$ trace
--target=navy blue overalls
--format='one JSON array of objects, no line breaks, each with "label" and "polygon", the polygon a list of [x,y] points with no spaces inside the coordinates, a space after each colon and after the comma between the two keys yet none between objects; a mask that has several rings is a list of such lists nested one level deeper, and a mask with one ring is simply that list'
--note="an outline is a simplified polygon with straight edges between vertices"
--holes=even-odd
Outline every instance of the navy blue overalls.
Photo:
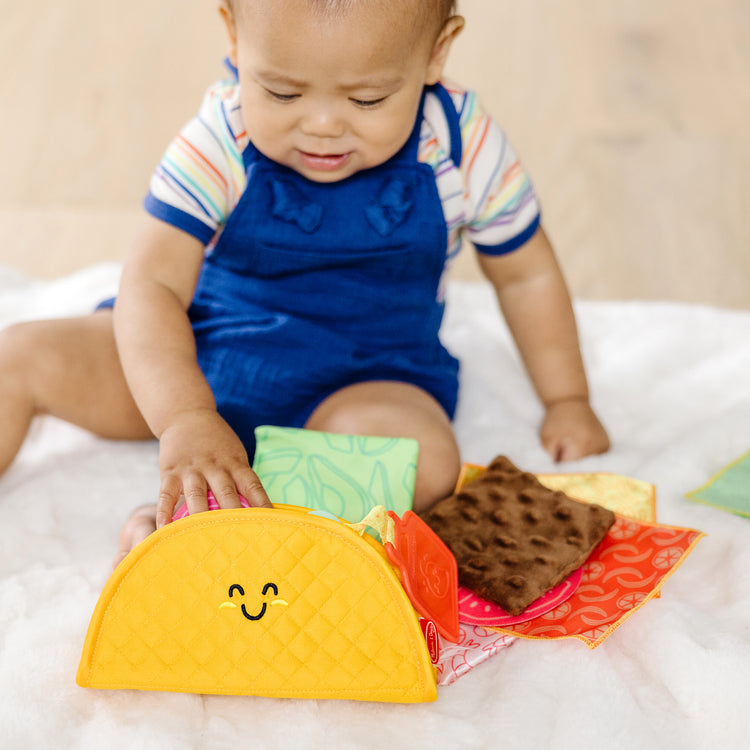
[{"label": "navy blue overalls", "polygon": [[[243,153],[248,183],[211,253],[207,255],[189,314],[195,333],[199,364],[214,392],[219,411],[241,438],[251,457],[254,452],[254,428],[261,424],[301,427],[324,398],[349,384],[374,380],[394,380],[415,384],[433,395],[452,418],[456,406],[458,363],[438,341],[444,306],[435,297],[446,257],[447,229],[432,167],[417,160],[424,95],[414,129],[404,147],[388,162],[335,183],[319,184],[264,157],[251,143]],[[449,117],[458,118],[446,91],[435,87]]]}]

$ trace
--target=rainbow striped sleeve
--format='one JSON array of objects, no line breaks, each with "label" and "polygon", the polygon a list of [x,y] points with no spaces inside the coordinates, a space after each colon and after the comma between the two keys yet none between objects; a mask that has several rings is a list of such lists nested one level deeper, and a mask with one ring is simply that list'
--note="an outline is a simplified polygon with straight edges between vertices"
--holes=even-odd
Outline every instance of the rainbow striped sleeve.
[{"label": "rainbow striped sleeve", "polygon": [[234,207],[244,188],[245,176],[241,152],[242,139],[246,139],[240,118],[238,85],[232,81],[222,81],[211,87],[205,96],[198,115],[186,125],[168,147],[151,179],[149,192],[143,205],[150,214],[194,236],[205,244],[209,243]]},{"label": "rainbow striped sleeve", "polygon": [[482,110],[474,93],[469,91],[458,92],[454,89],[451,93],[459,111],[463,150],[460,168],[467,193],[468,205],[465,232],[479,252],[494,255],[504,254],[522,246],[534,233],[540,224],[540,207],[530,179],[520,163],[504,133],[494,120]]}]

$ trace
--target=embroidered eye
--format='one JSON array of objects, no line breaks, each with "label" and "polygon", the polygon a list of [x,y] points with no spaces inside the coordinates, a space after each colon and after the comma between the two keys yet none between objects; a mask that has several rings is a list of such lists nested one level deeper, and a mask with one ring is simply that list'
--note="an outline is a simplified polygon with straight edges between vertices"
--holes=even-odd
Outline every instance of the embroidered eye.
[{"label": "embroidered eye", "polygon": [[233,584],[229,589],[228,595],[230,598],[233,596],[235,589],[241,596],[245,596],[245,592],[242,586],[238,584]]}]

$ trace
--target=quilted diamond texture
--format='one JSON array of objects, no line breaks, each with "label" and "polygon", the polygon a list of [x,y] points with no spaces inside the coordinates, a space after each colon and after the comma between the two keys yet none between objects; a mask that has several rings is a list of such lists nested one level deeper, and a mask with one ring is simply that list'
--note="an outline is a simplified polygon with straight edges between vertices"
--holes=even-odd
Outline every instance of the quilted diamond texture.
[{"label": "quilted diamond texture", "polygon": [[363,538],[342,524],[292,508],[210,511],[167,525],[136,548],[116,570],[101,595],[90,624],[77,677],[80,686],[146,689],[205,693],[414,702],[436,699],[435,676],[414,610],[379,545],[367,535]]}]

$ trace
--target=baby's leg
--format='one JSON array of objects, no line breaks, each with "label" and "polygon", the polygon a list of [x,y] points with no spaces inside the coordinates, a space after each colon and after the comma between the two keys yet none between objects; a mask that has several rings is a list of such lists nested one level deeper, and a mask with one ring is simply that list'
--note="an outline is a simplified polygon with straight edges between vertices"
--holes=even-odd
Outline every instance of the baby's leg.
[{"label": "baby's leg", "polygon": [[420,450],[416,477],[414,509],[419,512],[452,493],[460,468],[460,456],[449,418],[436,400],[422,389],[409,384],[392,381],[372,381],[357,384],[344,388],[325,399],[311,415],[306,425],[309,429],[338,433],[414,438],[418,441]]},{"label": "baby's leg", "polygon": [[118,439],[147,439],[151,433],[131,396],[124,377],[115,345],[111,310],[77,318],[32,322],[15,325],[0,331],[0,461],[0,474],[10,465],[22,444],[33,418],[38,415],[52,415],[89,430],[103,437]]}]

